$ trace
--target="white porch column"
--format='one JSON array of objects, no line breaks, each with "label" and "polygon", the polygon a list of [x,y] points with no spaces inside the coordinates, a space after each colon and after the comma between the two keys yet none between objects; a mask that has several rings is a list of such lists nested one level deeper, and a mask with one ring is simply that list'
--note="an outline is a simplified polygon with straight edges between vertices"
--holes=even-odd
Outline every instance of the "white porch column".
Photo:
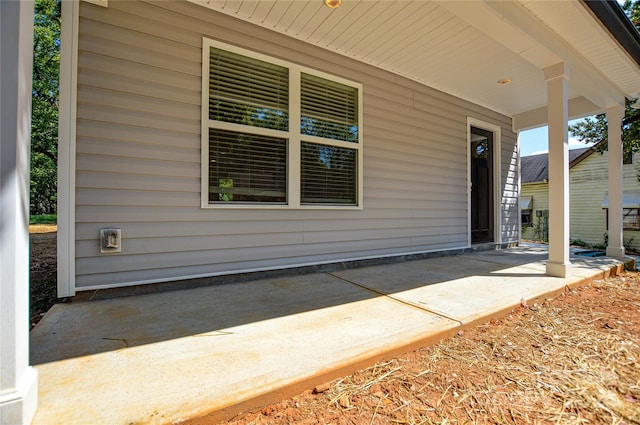
[{"label": "white porch column", "polygon": [[549,156],[549,259],[546,266],[547,275],[559,277],[566,277],[570,270],[569,247],[569,172],[568,149],[568,106],[567,83],[569,76],[569,70],[563,62],[544,69],[544,74],[547,85]]},{"label": "white porch column", "polygon": [[32,59],[34,6],[32,1],[0,1],[0,213],[0,424],[27,424],[31,422],[37,406],[37,371],[28,365],[29,357],[29,244],[28,223],[29,201],[29,171]]},{"label": "white porch column", "polygon": [[623,154],[622,131],[621,127],[624,111],[623,107],[618,106],[606,109],[606,114],[608,129],[608,197],[609,201],[608,210],[608,245],[606,249],[607,256],[618,258],[623,258],[625,254],[625,250],[623,246],[623,228],[622,224],[623,176],[622,170],[623,158]]}]

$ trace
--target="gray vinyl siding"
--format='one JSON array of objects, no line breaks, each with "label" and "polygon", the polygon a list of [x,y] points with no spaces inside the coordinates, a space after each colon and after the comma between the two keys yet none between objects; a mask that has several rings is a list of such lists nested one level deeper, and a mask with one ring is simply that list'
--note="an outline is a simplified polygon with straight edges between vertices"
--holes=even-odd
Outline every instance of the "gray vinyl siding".
[{"label": "gray vinyl siding", "polygon": [[[79,43],[76,180],[76,285],[78,290],[310,264],[362,258],[464,248],[468,239],[466,121],[468,116],[502,127],[500,197],[503,242],[518,241],[516,140],[510,118],[404,78],[187,2],[141,2],[113,1],[107,9],[81,1]],[[364,206],[363,210],[200,209],[200,126],[201,48],[203,36],[297,63],[363,84],[364,104]],[[122,253],[107,255],[99,253],[98,229],[106,227],[122,228]]]}]

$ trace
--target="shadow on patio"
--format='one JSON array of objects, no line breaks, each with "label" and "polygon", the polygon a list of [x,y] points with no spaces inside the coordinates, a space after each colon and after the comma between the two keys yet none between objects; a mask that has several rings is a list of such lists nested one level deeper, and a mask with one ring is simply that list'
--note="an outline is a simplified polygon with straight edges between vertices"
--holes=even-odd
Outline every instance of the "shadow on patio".
[{"label": "shadow on patio", "polygon": [[322,273],[268,279],[89,302],[56,305],[32,331],[31,360],[40,373],[39,408],[34,423],[171,423],[217,411],[217,419],[226,417],[243,408],[303,390],[312,385],[439,338],[513,308],[522,299],[531,300],[619,269],[621,262],[607,258],[574,258],[573,276],[563,279],[545,276],[546,248],[531,246],[499,251],[488,251]]}]

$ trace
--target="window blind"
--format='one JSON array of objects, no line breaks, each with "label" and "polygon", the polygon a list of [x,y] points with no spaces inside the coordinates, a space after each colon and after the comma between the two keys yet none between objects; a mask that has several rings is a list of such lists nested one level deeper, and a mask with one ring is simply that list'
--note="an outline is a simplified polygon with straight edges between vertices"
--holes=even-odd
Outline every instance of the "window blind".
[{"label": "window blind", "polygon": [[210,129],[209,134],[209,202],[257,202],[286,203],[287,165],[286,161],[287,151],[287,140],[278,138],[252,134]]},{"label": "window blind", "polygon": [[305,73],[301,73],[301,134],[358,143],[358,92],[356,88]]},{"label": "window blind", "polygon": [[[202,172],[203,186],[203,205],[280,204],[293,208],[316,205],[359,206],[361,181],[359,163],[362,153],[359,117],[360,85],[326,75],[320,76],[311,70],[276,59],[272,61],[264,55],[205,39],[203,53],[203,85],[202,101],[205,117],[202,124],[203,162]],[[294,89],[295,97],[289,93],[291,78],[301,84]],[[300,122],[290,122],[290,111],[299,112]],[[300,184],[288,185],[289,177]],[[299,188],[300,193],[291,193]]]},{"label": "window blind", "polygon": [[289,77],[287,68],[219,49],[211,46],[209,61],[209,119],[240,124],[288,131]]},{"label": "window blind", "polygon": [[312,143],[304,142],[301,145],[301,202],[307,204],[356,204],[356,174],[357,170],[356,157],[356,150]]}]

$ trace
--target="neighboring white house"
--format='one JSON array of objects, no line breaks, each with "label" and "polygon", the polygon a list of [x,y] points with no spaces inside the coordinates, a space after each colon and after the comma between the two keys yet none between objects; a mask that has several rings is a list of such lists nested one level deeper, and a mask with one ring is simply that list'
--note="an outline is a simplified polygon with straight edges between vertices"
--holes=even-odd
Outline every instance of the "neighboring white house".
[{"label": "neighboring white house", "polygon": [[[549,194],[548,173],[548,153],[524,156],[520,161],[521,185],[520,207],[521,211],[521,239],[548,240]],[[569,158],[569,172],[571,177],[575,165],[594,152],[591,148],[572,149],[568,152]],[[570,224],[574,223],[575,208],[571,213]]]},{"label": "neighboring white house", "polygon": [[[604,112],[609,122],[609,196],[609,255],[622,257],[621,123],[625,98],[640,97],[640,35],[616,2],[457,1],[344,1],[342,7],[330,9],[320,0],[212,1],[62,1],[58,214],[58,294],[65,297],[83,291],[285,268],[472,249],[476,244],[510,245],[520,241],[518,131],[548,124],[550,144],[549,167],[550,181],[550,236],[547,275],[568,276],[569,269],[567,120]],[[0,417],[27,423],[35,407],[36,374],[28,365],[28,186],[29,104],[31,74],[33,3],[2,1],[0,5],[1,39],[2,128],[0,253],[1,269]]]},{"label": "neighboring white house", "polygon": [[[569,151],[570,167],[570,239],[578,243],[583,242],[590,245],[606,245],[608,202],[608,152],[599,153],[590,148],[582,148]],[[547,239],[548,231],[548,194],[549,184],[547,168],[548,154],[540,154],[521,158],[521,193],[522,239]],[[635,158],[631,158],[623,164],[623,225],[625,246],[636,250],[640,249],[640,224],[638,212],[640,208],[640,183],[638,179],[638,169]]]}]

